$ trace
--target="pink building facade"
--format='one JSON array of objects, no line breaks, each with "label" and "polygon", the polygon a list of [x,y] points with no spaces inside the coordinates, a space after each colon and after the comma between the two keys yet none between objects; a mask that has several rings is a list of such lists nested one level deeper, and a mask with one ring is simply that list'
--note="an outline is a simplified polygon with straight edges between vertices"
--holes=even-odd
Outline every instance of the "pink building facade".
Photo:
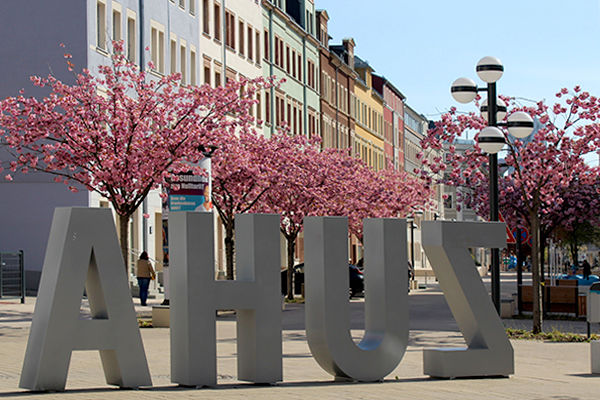
[{"label": "pink building facade", "polygon": [[391,165],[396,169],[404,169],[404,104],[406,97],[390,82],[384,76],[373,75],[373,87],[380,93],[384,100],[384,122],[385,126],[384,135],[384,149],[387,167]]}]

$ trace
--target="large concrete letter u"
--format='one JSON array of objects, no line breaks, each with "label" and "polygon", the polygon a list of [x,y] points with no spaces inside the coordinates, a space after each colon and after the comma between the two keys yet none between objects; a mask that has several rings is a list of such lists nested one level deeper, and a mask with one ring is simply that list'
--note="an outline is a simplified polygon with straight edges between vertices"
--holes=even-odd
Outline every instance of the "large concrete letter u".
[{"label": "large concrete letter u", "polygon": [[337,378],[364,381],[376,381],[382,379],[394,369],[402,359],[408,343],[407,266],[406,221],[394,219],[365,219],[364,224],[365,266],[365,335],[358,345],[354,343],[350,330],[348,253],[348,236],[347,219],[342,217],[307,217],[305,221],[306,327],[308,343],[313,355],[321,367]]}]

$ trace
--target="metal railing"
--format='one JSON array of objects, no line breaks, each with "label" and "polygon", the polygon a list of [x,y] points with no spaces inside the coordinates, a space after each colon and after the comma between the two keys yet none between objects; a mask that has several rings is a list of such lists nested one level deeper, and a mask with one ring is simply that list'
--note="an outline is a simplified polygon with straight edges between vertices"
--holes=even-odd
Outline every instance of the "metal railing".
[{"label": "metal railing", "polygon": [[21,298],[21,303],[25,303],[25,275],[23,259],[23,250],[14,253],[4,252],[0,253],[0,299],[13,298]]}]

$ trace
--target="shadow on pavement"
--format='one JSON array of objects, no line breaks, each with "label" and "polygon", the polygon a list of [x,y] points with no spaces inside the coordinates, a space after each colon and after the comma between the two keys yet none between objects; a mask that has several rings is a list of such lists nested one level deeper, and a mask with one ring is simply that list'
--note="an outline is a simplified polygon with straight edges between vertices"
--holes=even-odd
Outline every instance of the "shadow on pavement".
[{"label": "shadow on pavement", "polygon": [[[409,330],[437,331],[444,331],[459,332],[458,327],[445,300],[443,294],[436,292],[433,293],[424,292],[409,296]],[[283,330],[305,330],[305,321],[304,304],[295,303],[285,304],[282,324]],[[350,328],[354,330],[360,330],[364,329],[364,301],[362,300],[353,300],[349,302],[351,319],[350,324]]]}]

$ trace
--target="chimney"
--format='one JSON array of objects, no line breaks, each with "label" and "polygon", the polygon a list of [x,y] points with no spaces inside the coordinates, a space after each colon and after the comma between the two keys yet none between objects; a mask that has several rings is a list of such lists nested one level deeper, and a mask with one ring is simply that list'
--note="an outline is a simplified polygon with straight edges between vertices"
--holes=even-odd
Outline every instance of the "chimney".
[{"label": "chimney", "polygon": [[346,62],[350,67],[350,68],[354,69],[354,52],[355,42],[353,38],[346,38],[342,41],[345,52],[346,52],[347,57]]}]

